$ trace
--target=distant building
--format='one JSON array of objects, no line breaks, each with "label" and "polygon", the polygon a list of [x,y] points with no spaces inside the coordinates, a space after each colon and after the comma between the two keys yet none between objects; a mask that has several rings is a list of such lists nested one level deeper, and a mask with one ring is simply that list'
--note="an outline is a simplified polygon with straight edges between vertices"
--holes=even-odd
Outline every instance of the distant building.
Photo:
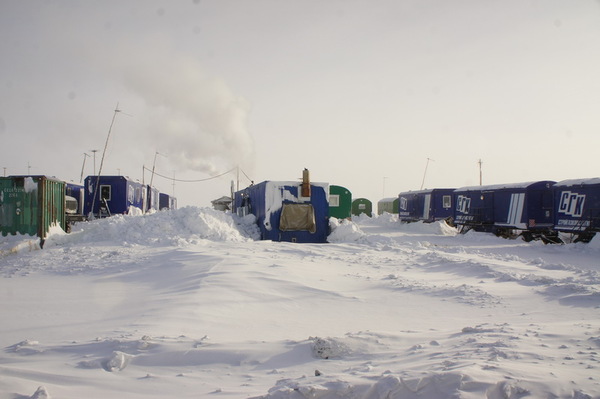
[{"label": "distant building", "polygon": [[372,217],[372,202],[369,200],[365,198],[357,198],[352,201],[352,215],[354,216],[358,216],[362,214],[366,214],[367,216]]},{"label": "distant building", "polygon": [[219,198],[212,201],[211,202],[212,205],[215,210],[224,211],[231,210],[231,208],[232,198],[231,198],[227,196],[224,196]]}]

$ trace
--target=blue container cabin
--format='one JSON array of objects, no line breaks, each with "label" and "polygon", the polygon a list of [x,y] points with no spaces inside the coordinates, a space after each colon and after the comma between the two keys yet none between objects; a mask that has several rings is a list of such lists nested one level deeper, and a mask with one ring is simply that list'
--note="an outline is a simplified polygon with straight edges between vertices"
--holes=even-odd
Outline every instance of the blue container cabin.
[{"label": "blue container cabin", "polygon": [[110,216],[116,214],[142,214],[145,208],[146,190],[146,186],[125,176],[87,176],[84,183],[85,189],[85,196],[84,211],[85,215],[101,218]]},{"label": "blue container cabin", "polygon": [[241,216],[252,214],[256,217],[262,240],[266,240],[305,243],[326,243],[329,232],[329,185],[325,183],[309,183],[304,187],[303,183],[293,182],[265,181],[234,193],[233,206],[232,211]]},{"label": "blue container cabin", "polygon": [[510,237],[516,234],[521,234],[526,241],[539,238],[549,242],[554,242],[556,235],[552,230],[553,224],[553,189],[554,181],[539,181],[497,186],[494,190],[494,233],[499,236]]},{"label": "blue container cabin", "polygon": [[400,222],[412,222],[421,221],[429,223],[441,220],[448,220],[454,216],[453,198],[454,188],[441,188],[437,189],[433,189],[405,192],[398,194],[398,213]]},{"label": "blue container cabin", "polygon": [[159,210],[159,191],[157,188],[147,185],[146,186],[146,202],[144,212],[151,212]]},{"label": "blue container cabin", "polygon": [[470,187],[465,187],[456,189],[453,194],[454,206],[453,222],[462,233],[472,229],[476,231],[489,232],[493,231],[494,217],[494,210],[493,206],[494,188],[491,186],[474,186]]},{"label": "blue container cabin", "polygon": [[553,221],[553,189],[554,181],[537,181],[520,183],[469,187],[456,189],[454,193],[456,202],[454,222],[462,232],[472,228],[477,231],[492,232],[499,236],[510,237],[520,233],[526,241],[536,238],[541,238],[549,242],[555,241],[555,235],[552,231]]},{"label": "blue container cabin", "polygon": [[600,229],[600,178],[592,178],[590,179],[575,179],[560,181],[554,185],[554,199],[555,203],[554,212],[554,229],[559,232],[570,233],[575,236],[575,241],[589,242]]},{"label": "blue container cabin", "polygon": [[177,209],[177,202],[176,198],[165,193],[159,193],[159,209],[162,210],[173,210]]}]

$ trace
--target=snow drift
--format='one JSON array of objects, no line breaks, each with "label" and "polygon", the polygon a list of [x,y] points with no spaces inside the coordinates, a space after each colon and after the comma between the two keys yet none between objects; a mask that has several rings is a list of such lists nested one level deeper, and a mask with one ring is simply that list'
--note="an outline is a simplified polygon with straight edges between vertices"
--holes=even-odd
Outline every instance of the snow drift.
[{"label": "snow drift", "polygon": [[0,282],[1,319],[0,398],[191,398],[206,397],[280,399],[313,398],[403,398],[600,398],[599,364],[600,336],[600,248],[595,239],[589,244],[548,245],[503,239],[480,233],[461,235],[443,223],[400,224],[394,215],[385,214],[375,218],[359,217],[351,221],[331,220],[330,244],[299,244],[259,241],[254,220],[203,208],[190,207],[142,216],[120,216],[76,225],[71,235],[54,232],[42,250],[35,250],[31,237],[1,237]]}]

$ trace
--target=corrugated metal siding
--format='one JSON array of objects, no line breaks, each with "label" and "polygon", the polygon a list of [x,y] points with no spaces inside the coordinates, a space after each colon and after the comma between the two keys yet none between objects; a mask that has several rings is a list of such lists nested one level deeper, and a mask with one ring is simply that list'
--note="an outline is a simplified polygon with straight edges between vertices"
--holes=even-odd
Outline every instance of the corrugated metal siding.
[{"label": "corrugated metal siding", "polygon": [[13,176],[5,178],[0,178],[0,230],[3,235],[12,234],[21,234],[36,235],[42,239],[46,238],[50,229],[55,224],[66,230],[65,215],[65,182],[43,176]]}]

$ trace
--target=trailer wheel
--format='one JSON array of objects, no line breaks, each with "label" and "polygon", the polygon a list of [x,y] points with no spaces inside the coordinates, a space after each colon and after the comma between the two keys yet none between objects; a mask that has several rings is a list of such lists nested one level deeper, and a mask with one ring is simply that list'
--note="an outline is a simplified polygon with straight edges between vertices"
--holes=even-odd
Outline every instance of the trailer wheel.
[{"label": "trailer wheel", "polygon": [[564,243],[559,236],[558,233],[552,233],[550,234],[542,234],[541,237],[543,243],[546,244],[564,244]]},{"label": "trailer wheel", "polygon": [[534,237],[532,233],[528,231],[524,231],[521,235],[522,239],[526,242],[530,242],[534,240]]},{"label": "trailer wheel", "polygon": [[591,233],[587,232],[585,233],[581,233],[576,235],[576,237],[573,242],[577,243],[578,242],[588,243],[592,240],[595,235],[595,233]]},{"label": "trailer wheel", "polygon": [[472,228],[471,226],[463,225],[459,225],[458,230],[459,233],[462,234],[466,234]]}]

